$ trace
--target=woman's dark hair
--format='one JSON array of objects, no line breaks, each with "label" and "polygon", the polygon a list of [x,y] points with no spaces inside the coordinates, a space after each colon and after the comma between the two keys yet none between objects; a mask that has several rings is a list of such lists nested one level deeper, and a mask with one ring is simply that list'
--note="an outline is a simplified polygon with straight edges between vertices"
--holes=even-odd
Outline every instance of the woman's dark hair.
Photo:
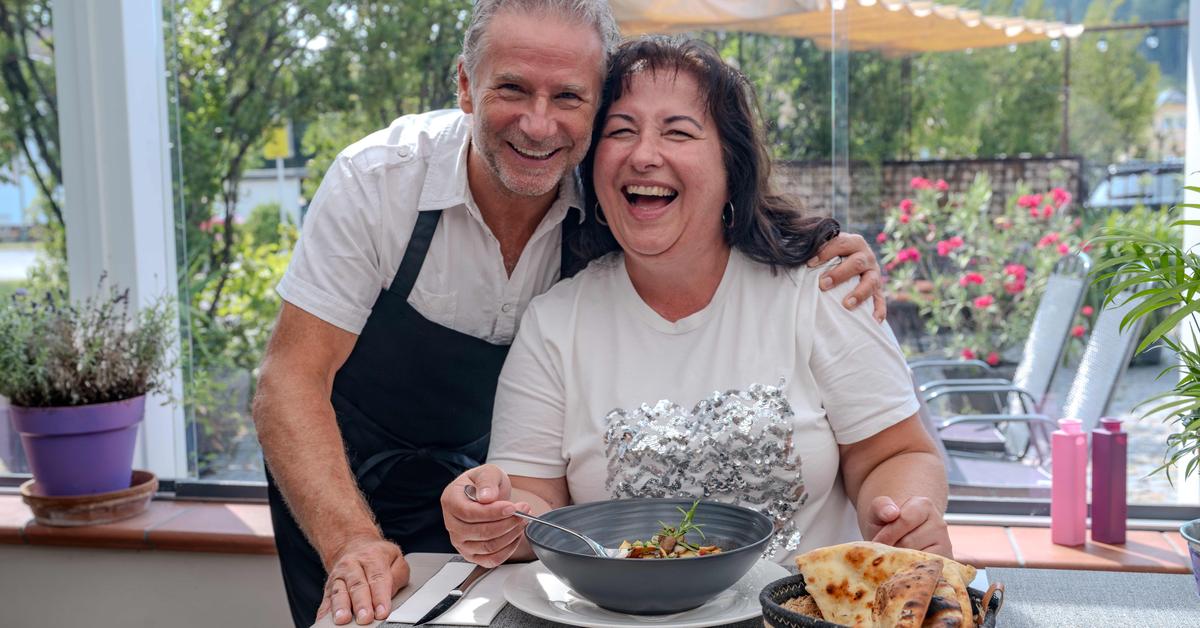
[{"label": "woman's dark hair", "polygon": [[832,218],[803,216],[797,205],[772,190],[769,183],[771,162],[763,139],[757,102],[753,89],[744,75],[724,62],[713,47],[699,40],[658,36],[646,36],[622,43],[611,58],[589,152],[581,166],[587,220],[579,231],[571,248],[582,264],[619,248],[610,230],[596,221],[597,199],[593,183],[594,158],[609,107],[628,90],[635,75],[644,72],[686,72],[695,78],[706,101],[707,111],[717,127],[734,215],[733,226],[724,228],[726,242],[753,260],[776,267],[796,267],[808,261],[824,243],[839,233],[838,223]]}]

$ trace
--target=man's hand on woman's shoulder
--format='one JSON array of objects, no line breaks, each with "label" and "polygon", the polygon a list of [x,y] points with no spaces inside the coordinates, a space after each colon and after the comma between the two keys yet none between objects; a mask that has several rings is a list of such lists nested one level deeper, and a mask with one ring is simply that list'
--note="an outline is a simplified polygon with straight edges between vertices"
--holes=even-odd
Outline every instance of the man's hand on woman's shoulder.
[{"label": "man's hand on woman's shoulder", "polygon": [[815,267],[837,257],[845,258],[843,262],[823,275],[820,282],[821,289],[826,290],[857,276],[861,281],[844,301],[846,309],[852,309],[864,303],[870,298],[873,302],[873,315],[877,321],[883,322],[886,317],[886,301],[884,296],[881,270],[876,257],[866,240],[858,234],[841,233],[835,238],[824,244],[817,255],[808,262],[809,267]]}]

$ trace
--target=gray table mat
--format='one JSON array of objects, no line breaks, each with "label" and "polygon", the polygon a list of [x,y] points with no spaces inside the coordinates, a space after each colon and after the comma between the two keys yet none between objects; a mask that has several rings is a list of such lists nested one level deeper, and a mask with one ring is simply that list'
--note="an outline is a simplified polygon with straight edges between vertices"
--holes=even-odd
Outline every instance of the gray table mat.
[{"label": "gray table mat", "polygon": [[[1133,626],[1137,628],[1182,627],[1200,627],[1200,598],[1192,575],[1070,570],[988,568],[987,573],[990,582],[1004,582],[1006,589],[1005,603],[997,617],[997,628],[1056,627],[1095,628],[1113,626]],[[508,604],[493,621],[491,628],[559,628],[565,625],[533,617]],[[445,558],[431,562],[437,556],[429,555],[414,563],[414,579],[422,581],[445,562]],[[761,618],[757,618],[726,626],[726,628],[761,628]],[[325,628],[333,625],[326,617],[318,626]],[[380,624],[389,628],[406,624]]]},{"label": "gray table mat", "polygon": [[988,568],[987,572],[990,582],[1004,582],[1006,590],[1005,602],[997,617],[997,628],[1131,626],[1143,628],[1200,626],[1200,600],[1194,578],[1190,575],[1097,571]]}]

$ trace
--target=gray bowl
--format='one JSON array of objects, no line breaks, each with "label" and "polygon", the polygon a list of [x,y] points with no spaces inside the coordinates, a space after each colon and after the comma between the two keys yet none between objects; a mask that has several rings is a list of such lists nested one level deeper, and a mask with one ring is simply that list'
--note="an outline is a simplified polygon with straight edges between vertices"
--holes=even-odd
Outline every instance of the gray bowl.
[{"label": "gray bowl", "polygon": [[[737,582],[756,562],[774,531],[773,521],[761,513],[744,507],[714,502],[700,502],[693,519],[705,533],[704,543],[722,547],[722,553],[698,557],[670,559],[622,559],[597,557],[578,539],[555,529],[530,522],[525,533],[536,555],[549,570],[581,596],[603,608],[628,614],[664,614],[681,612],[700,606]],[[624,540],[649,539],[660,527],[658,521],[674,526],[682,518],[676,507],[690,508],[692,501],[683,499],[626,499],[569,506],[546,513],[543,518],[586,534],[607,547],[615,548]],[[688,540],[700,541],[694,532]]]}]

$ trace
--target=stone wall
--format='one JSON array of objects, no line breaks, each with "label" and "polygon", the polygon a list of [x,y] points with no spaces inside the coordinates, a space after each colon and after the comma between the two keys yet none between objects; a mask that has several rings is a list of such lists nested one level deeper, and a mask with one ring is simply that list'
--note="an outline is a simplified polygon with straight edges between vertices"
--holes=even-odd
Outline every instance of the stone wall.
[{"label": "stone wall", "polygon": [[[978,173],[985,172],[991,177],[993,193],[992,202],[993,211],[1002,208],[1009,197],[1016,192],[1017,184],[1022,181],[1035,192],[1043,192],[1054,186],[1064,187],[1078,199],[1085,198],[1082,175],[1083,163],[1079,157],[1047,157],[1037,158],[975,159],[927,161],[889,161],[878,164],[855,162],[850,163],[851,188],[849,229],[861,232],[875,232],[882,227],[886,208],[895,206],[902,198],[911,195],[910,181],[916,176],[932,180],[943,179],[949,183],[952,191],[965,191]],[[830,161],[776,161],[773,174],[777,187],[797,199],[811,213],[830,215],[832,206],[832,182]]]}]

